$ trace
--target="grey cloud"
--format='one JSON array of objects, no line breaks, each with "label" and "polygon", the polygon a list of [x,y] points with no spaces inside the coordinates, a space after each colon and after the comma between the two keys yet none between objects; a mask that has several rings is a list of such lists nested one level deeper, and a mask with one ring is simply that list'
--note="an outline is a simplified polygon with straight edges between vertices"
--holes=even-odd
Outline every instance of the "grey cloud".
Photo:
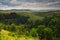
[{"label": "grey cloud", "polygon": [[2,5],[13,6],[18,6],[18,4],[9,3],[13,0],[0,0],[0,2]]},{"label": "grey cloud", "polygon": [[51,5],[47,5],[47,7],[55,7],[60,8],[60,2],[57,2],[53,3],[49,4]]},{"label": "grey cloud", "polygon": [[0,4],[1,3],[4,5],[8,5],[9,4],[11,0],[0,0]]},{"label": "grey cloud", "polygon": [[16,1],[28,2],[53,2],[60,1],[60,0],[18,0]]},{"label": "grey cloud", "polygon": [[42,7],[48,8],[46,7],[51,8],[49,7],[53,8],[56,7],[54,8],[58,8],[59,7],[60,9],[60,0],[0,0],[0,8],[6,8],[10,9],[15,8],[36,8],[40,9]]}]

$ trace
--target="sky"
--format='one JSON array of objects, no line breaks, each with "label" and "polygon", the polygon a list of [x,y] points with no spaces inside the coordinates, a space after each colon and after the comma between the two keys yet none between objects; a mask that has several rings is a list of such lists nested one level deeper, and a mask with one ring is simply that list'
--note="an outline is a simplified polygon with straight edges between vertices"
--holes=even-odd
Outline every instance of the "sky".
[{"label": "sky", "polygon": [[60,11],[60,0],[0,0],[0,10],[4,10],[17,9],[32,9],[36,10],[47,9],[59,9]]}]

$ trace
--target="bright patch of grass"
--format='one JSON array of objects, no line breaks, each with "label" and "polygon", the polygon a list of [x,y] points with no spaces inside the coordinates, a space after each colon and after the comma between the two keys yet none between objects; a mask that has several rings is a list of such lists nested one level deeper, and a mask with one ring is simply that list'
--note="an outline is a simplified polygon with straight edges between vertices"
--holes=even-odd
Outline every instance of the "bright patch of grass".
[{"label": "bright patch of grass", "polygon": [[37,38],[24,36],[19,37],[15,36],[10,36],[7,34],[11,33],[12,35],[12,33],[6,30],[1,30],[0,33],[0,40],[40,40]]}]

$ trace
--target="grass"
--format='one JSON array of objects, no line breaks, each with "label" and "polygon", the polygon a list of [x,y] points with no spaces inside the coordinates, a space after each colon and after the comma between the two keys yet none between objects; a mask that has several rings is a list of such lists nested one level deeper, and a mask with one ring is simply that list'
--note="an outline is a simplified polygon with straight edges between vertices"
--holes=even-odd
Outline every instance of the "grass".
[{"label": "grass", "polygon": [[0,32],[0,40],[40,40],[37,38],[24,36],[19,37],[15,36],[10,36],[7,34],[11,33],[12,35],[12,33],[6,30],[3,30],[3,28]]}]

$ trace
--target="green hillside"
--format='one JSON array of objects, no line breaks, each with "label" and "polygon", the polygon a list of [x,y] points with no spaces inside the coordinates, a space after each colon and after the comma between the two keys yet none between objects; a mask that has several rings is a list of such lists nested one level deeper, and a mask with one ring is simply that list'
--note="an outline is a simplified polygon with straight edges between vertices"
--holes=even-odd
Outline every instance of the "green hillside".
[{"label": "green hillside", "polygon": [[1,10],[0,11],[0,40],[60,40],[60,11],[59,10],[53,11],[45,11],[47,10],[43,11],[38,10],[40,11],[32,10],[3,10],[5,11]]}]

